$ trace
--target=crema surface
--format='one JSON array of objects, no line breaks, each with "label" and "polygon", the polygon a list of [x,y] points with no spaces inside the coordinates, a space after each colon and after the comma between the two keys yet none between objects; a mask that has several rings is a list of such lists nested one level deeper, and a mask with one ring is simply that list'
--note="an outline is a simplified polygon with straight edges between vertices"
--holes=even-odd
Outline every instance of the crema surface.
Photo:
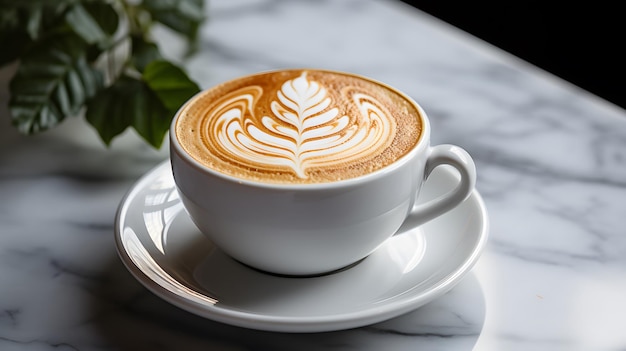
[{"label": "crema surface", "polygon": [[174,129],[180,145],[195,160],[219,172],[243,179],[271,183],[323,183],[357,177],[383,168],[409,152],[418,142],[422,128],[422,119],[416,107],[402,95],[392,89],[364,78],[336,72],[313,70],[287,70],[270,72],[244,77],[221,84],[205,91],[192,98],[180,111]]}]

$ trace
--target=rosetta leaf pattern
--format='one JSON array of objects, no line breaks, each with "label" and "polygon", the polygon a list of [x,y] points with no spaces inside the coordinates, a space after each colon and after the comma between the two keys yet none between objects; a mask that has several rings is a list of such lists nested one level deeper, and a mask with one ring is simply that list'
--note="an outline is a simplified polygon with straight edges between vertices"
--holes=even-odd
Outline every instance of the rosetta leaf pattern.
[{"label": "rosetta leaf pattern", "polygon": [[357,93],[353,94],[352,99],[360,114],[357,124],[350,116],[340,114],[339,108],[332,106],[333,102],[325,87],[314,81],[308,79],[305,71],[299,77],[284,82],[270,105],[271,115],[265,115],[256,120],[254,113],[255,95],[248,93],[242,93],[224,103],[223,108],[218,108],[219,116],[216,125],[217,139],[225,151],[236,158],[265,166],[270,169],[289,167],[298,178],[307,179],[307,170],[311,168],[322,168],[362,157],[378,149],[389,139],[386,135],[390,130],[390,120],[368,95]]}]

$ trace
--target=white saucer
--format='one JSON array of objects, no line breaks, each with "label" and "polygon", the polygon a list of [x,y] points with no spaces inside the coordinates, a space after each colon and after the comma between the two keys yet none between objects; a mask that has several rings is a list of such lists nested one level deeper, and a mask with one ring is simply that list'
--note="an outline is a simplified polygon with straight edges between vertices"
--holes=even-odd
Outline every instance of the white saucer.
[{"label": "white saucer", "polygon": [[[475,191],[468,200],[455,209],[419,228],[394,236],[373,254],[351,268],[331,275],[309,278],[292,278],[269,275],[244,266],[224,254],[196,229],[183,208],[174,185],[169,162],[164,162],[139,180],[130,190],[120,205],[116,219],[116,244],[121,259],[132,274],[145,286],[163,299],[188,311],[216,321],[249,328],[285,332],[318,332],[353,328],[378,322],[406,313],[442,295],[458,283],[476,262],[487,240],[488,226],[487,213],[480,195]],[[445,167],[438,167],[422,189],[421,201],[434,197],[452,187],[456,181],[456,175]]]}]

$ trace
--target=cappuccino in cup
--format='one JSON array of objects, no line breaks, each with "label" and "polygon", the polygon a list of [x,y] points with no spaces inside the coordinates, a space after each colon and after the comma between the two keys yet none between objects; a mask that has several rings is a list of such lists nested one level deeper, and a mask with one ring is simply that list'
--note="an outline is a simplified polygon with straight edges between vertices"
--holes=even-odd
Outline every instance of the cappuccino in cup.
[{"label": "cappuccino in cup", "polygon": [[[400,228],[413,228],[454,208],[470,195],[475,185],[475,168],[471,157],[460,147],[452,145],[430,146],[430,126],[427,115],[415,101],[401,92],[381,82],[349,73],[312,69],[289,69],[260,73],[242,77],[217,85],[194,96],[177,112],[170,129],[170,153],[173,175],[180,198],[192,221],[215,245],[236,260],[262,271],[285,275],[306,276],[331,273],[359,262],[378,248]],[[459,184],[436,199],[414,206],[424,181],[439,164],[453,166],[459,174]]]},{"label": "cappuccino in cup", "polygon": [[419,110],[398,92],[385,86],[344,73],[318,70],[285,70],[258,74],[221,84],[196,96],[180,111],[174,132],[183,149],[197,162],[218,172],[247,180],[272,183],[323,183],[358,177],[384,168],[406,154],[415,146],[421,135],[422,121]]}]

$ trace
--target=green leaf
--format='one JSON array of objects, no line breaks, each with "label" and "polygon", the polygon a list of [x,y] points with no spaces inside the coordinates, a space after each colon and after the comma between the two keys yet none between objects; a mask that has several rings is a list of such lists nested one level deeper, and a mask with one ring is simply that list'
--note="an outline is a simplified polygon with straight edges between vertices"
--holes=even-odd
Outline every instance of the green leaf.
[{"label": "green leaf", "polygon": [[108,145],[118,135],[124,131],[127,127],[131,126],[150,144],[156,148],[160,148],[173,116],[163,105],[156,94],[151,90],[145,82],[139,79],[123,75],[119,80],[88,103],[86,115],[87,121],[95,127],[103,140]]},{"label": "green leaf", "polygon": [[101,43],[105,41],[108,37],[108,36],[100,26],[98,22],[94,19],[81,3],[75,3],[66,14],[66,21],[73,31],[90,44]]},{"label": "green leaf", "polygon": [[141,82],[127,77],[122,77],[112,85],[104,90],[94,98],[87,104],[86,118],[89,123],[95,127],[103,141],[109,145],[113,138],[121,133],[131,125],[133,119],[128,105],[132,104],[132,98],[138,90],[142,90]]},{"label": "green leaf", "polygon": [[143,78],[146,83],[156,94],[165,107],[173,114],[191,97],[196,94],[200,90],[199,86],[188,77],[183,70],[170,62],[162,60],[154,61],[147,65],[143,74]]},{"label": "green leaf", "polygon": [[142,36],[133,36],[131,41],[132,49],[132,54],[131,59],[133,66],[137,68],[138,71],[143,72],[148,64],[153,61],[157,60],[161,60],[163,58],[156,44],[145,40]]},{"label": "green leaf", "polygon": [[100,1],[91,1],[83,4],[84,7],[90,15],[97,23],[104,33],[110,36],[114,34],[117,30],[119,25],[119,15],[111,3]]},{"label": "green leaf", "polygon": [[19,68],[11,82],[10,87],[11,98],[9,104],[12,122],[22,133],[29,134],[45,130],[55,126],[69,116],[77,114],[87,99],[93,96],[102,88],[103,83],[101,73],[90,67],[85,58],[85,43],[75,36],[66,35],[59,37],[52,37],[32,48],[22,57]]},{"label": "green leaf", "polygon": [[165,135],[168,130],[172,119],[177,110],[192,96],[199,91],[199,87],[187,77],[183,70],[167,61],[158,60],[148,64],[141,78],[124,75],[116,82],[88,103],[86,115],[87,121],[97,129],[103,141],[108,145],[113,139],[127,128],[132,127],[150,144],[156,148],[161,146]]},{"label": "green leaf", "polygon": [[164,137],[168,130],[174,114],[167,110],[161,103],[157,96],[147,88],[143,94],[139,94],[134,100],[133,109],[135,116],[132,125],[135,130],[150,144],[156,148],[160,148],[162,144]]},{"label": "green leaf", "polygon": [[27,32],[32,39],[37,39],[41,30],[42,24],[43,10],[43,6],[34,7],[29,15],[26,27]]},{"label": "green leaf", "polygon": [[144,0],[143,5],[151,14],[154,20],[162,23],[177,32],[185,36],[191,42],[196,41],[198,29],[204,18],[204,0]]}]

